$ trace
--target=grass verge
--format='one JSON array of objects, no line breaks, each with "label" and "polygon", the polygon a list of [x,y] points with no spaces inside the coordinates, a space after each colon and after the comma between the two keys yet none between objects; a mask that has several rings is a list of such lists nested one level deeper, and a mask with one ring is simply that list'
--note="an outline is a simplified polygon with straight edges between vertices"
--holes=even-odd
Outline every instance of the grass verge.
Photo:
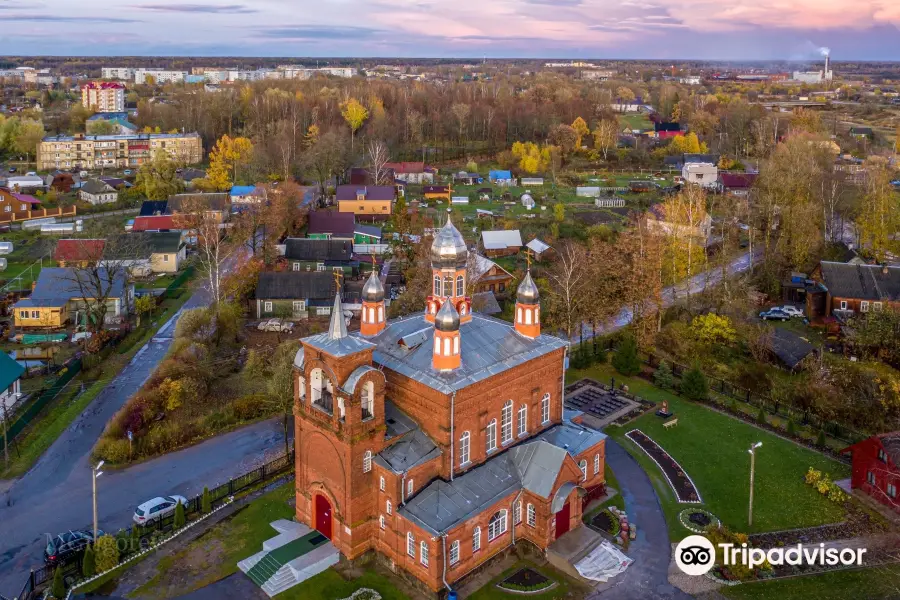
[{"label": "grass verge", "polygon": [[[678,419],[678,425],[669,429],[663,427],[663,420],[651,412],[622,427],[610,426],[604,431],[627,450],[648,474],[657,492],[666,517],[671,540],[680,540],[688,533],[677,520],[677,513],[691,505],[678,503],[671,487],[659,467],[635,444],[624,436],[629,430],[639,429],[652,438],[683,467],[698,489],[703,502],[700,506],[713,513],[726,525],[738,531],[751,533],[812,526],[842,521],[845,513],[842,506],[829,501],[804,483],[804,475],[810,466],[831,474],[832,478],[838,479],[849,476],[849,468],[844,464],[739,420],[689,401],[640,379],[623,377],[607,365],[598,365],[588,369],[569,372],[570,382],[585,377],[607,382],[614,376],[617,383],[626,383],[632,393],[656,402],[668,400],[670,409]],[[764,444],[757,452],[753,526],[748,528],[747,516],[749,502],[749,446],[758,440]]]},{"label": "grass verge", "polygon": [[829,573],[754,583],[722,588],[719,593],[732,600],[766,600],[772,598],[783,600],[804,600],[812,598],[819,600],[844,600],[850,598],[864,598],[868,600],[892,600],[900,597],[900,564],[881,567],[834,571]]},{"label": "grass verge", "polygon": [[[577,592],[583,592],[582,586],[567,576],[548,565],[537,566],[528,561],[520,561],[502,573],[480,589],[469,596],[467,600],[509,600],[513,598],[526,598],[534,600],[553,600],[571,597],[581,597]],[[507,578],[522,568],[531,568],[538,571],[547,577],[555,581],[557,585],[551,589],[543,592],[530,593],[524,595],[502,590],[495,585]]]}]

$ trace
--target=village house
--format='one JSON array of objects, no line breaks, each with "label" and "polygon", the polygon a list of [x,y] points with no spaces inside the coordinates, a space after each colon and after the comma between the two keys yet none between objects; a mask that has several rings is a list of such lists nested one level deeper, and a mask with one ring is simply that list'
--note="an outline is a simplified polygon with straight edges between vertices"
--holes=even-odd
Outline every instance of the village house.
[{"label": "village house", "polygon": [[168,198],[166,214],[175,215],[186,215],[197,216],[202,212],[204,220],[220,224],[224,223],[229,219],[231,212],[231,204],[230,195],[224,192],[218,193],[196,193],[185,193],[173,195]]},{"label": "village house", "polygon": [[705,212],[698,216],[696,221],[693,225],[686,223],[678,223],[671,220],[666,216],[665,204],[656,204],[651,206],[648,212],[647,226],[650,231],[659,235],[671,235],[675,234],[682,237],[693,237],[697,244],[703,248],[707,248],[712,240],[712,217]]},{"label": "village house", "polygon": [[335,198],[340,212],[347,212],[355,214],[357,218],[366,218],[370,220],[387,220],[393,212],[393,207],[396,191],[394,186],[374,186],[341,185],[336,188]]},{"label": "village house", "polygon": [[468,173],[464,171],[461,171],[453,175],[454,182],[461,185],[477,185],[483,183],[483,178],[477,173]]},{"label": "village house", "polygon": [[[132,233],[137,239],[133,246],[141,256],[131,258],[131,266],[148,268],[154,273],[178,273],[186,256],[186,247],[181,231],[169,231],[165,232],[154,232]],[[117,256],[110,256],[108,260],[117,260]]]},{"label": "village house", "polygon": [[519,230],[500,230],[496,231],[482,231],[482,245],[485,255],[493,258],[514,255],[520,251],[523,245]]},{"label": "village house", "polygon": [[303,338],[295,359],[296,518],[319,531],[351,562],[370,552],[419,587],[418,597],[436,597],[514,544],[529,544],[542,552],[572,529],[582,527],[582,496],[604,489],[605,435],[569,420],[562,407],[567,342],[541,332],[539,293],[529,271],[518,288],[514,325],[471,312],[471,299],[465,295],[468,255],[463,237],[448,219],[431,244],[432,292],[426,299],[424,312],[387,322],[384,285],[373,274],[362,290],[362,321],[359,333],[348,333],[339,296],[335,297],[331,324],[325,333]]},{"label": "village house", "polygon": [[814,289],[807,292],[806,298],[808,315],[827,317],[834,315],[845,317],[854,314],[882,310],[887,306],[900,309],[900,267],[822,261],[818,267],[811,273],[810,278],[819,285]]},{"label": "village house", "polygon": [[709,189],[715,188],[718,184],[718,169],[716,165],[711,163],[698,163],[690,162],[683,165],[682,172],[682,176],[685,183],[696,185]]},{"label": "village house", "polygon": [[339,271],[345,274],[352,274],[354,265],[353,254],[353,242],[345,239],[335,239],[331,240],[321,239],[295,238],[286,238],[285,243],[285,258],[291,271],[297,272],[320,271]]},{"label": "village house", "polygon": [[748,196],[758,176],[756,173],[726,173],[724,172],[719,174],[721,190],[725,193],[737,197],[744,197]]},{"label": "village house", "polygon": [[261,186],[242,186],[234,185],[229,192],[230,201],[234,210],[234,205],[260,204],[265,203],[267,199],[266,189]]},{"label": "village house", "polygon": [[502,186],[509,186],[513,185],[514,181],[511,171],[507,170],[491,170],[489,173],[489,179],[491,183]]},{"label": "village house", "polygon": [[298,320],[314,316],[328,316],[331,312],[331,306],[334,293],[334,279],[331,272],[307,272],[283,271],[285,272],[261,272],[256,290],[256,319],[276,317]]},{"label": "village house", "polygon": [[93,205],[113,203],[118,200],[118,191],[112,186],[105,182],[95,179],[91,179],[84,183],[79,190],[78,194],[80,199]]},{"label": "village house", "polygon": [[307,238],[314,239],[353,240],[355,233],[355,214],[348,212],[341,212],[322,210],[318,210],[309,212],[308,217]]},{"label": "village house", "polygon": [[40,208],[40,200],[29,195],[12,191],[8,188],[0,187],[0,223],[8,223],[55,216],[75,216],[78,210],[74,205],[64,208],[44,209]]},{"label": "village house", "polygon": [[395,179],[408,183],[423,184],[432,183],[434,179],[434,174],[433,170],[425,168],[424,162],[400,162],[398,163],[386,163],[383,167],[393,170]]},{"label": "village house", "polygon": [[22,397],[21,384],[21,378],[25,371],[24,367],[14,360],[4,352],[0,352],[0,421],[2,421],[8,410]]},{"label": "village house", "polygon": [[156,215],[154,216],[139,216],[134,219],[131,231],[135,233],[149,231],[180,231],[185,227],[184,223],[178,223],[173,215]]},{"label": "village house", "polygon": [[472,283],[474,286],[474,293],[493,292],[496,297],[505,297],[511,286],[513,279],[513,275],[492,260],[476,254],[474,260],[472,279]]},{"label": "village house", "polygon": [[83,268],[102,259],[106,241],[105,239],[60,239],[57,244],[54,254],[54,259],[59,267],[78,267]]},{"label": "village house", "polygon": [[900,498],[897,493],[900,486],[900,431],[872,436],[844,449],[840,453],[850,453],[852,462],[851,488],[859,490],[896,513],[900,513]]},{"label": "village house", "polygon": [[554,250],[549,245],[537,238],[534,238],[526,244],[526,248],[531,251],[536,260],[541,260],[545,253]]},{"label": "village house", "polygon": [[96,270],[98,276],[96,280],[90,276],[91,272],[70,268],[50,267],[41,271],[31,295],[18,301],[13,307],[14,320],[16,328],[35,328],[54,329],[64,327],[68,322],[81,323],[85,321],[91,303],[105,296],[107,306],[105,318],[107,324],[119,323],[130,313],[134,298],[134,285],[127,283],[123,269],[111,274],[103,268]]},{"label": "village house", "polygon": [[426,200],[445,200],[449,203],[452,192],[451,186],[445,185],[425,185],[423,188],[423,198]]},{"label": "village house", "polygon": [[144,200],[142,203],[138,216],[156,216],[168,214],[168,200],[160,200],[156,201]]}]

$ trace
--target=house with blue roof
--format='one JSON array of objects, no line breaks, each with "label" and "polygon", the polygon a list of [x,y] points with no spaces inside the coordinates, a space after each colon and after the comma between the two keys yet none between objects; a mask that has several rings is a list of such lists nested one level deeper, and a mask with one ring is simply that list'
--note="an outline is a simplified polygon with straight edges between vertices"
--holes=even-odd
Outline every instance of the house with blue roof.
[{"label": "house with blue roof", "polygon": [[265,202],[267,197],[266,190],[261,186],[244,186],[234,185],[229,192],[230,199],[233,206],[237,204],[259,204]]},{"label": "house with blue roof", "polygon": [[489,180],[493,183],[504,186],[509,186],[513,185],[513,177],[510,170],[491,170],[489,173]]},{"label": "house with blue roof", "polygon": [[[24,367],[4,352],[0,352],[0,407],[7,409],[11,408],[19,399],[22,395],[21,388],[21,378],[25,371]],[[7,412],[4,410],[0,410],[0,421]]]}]

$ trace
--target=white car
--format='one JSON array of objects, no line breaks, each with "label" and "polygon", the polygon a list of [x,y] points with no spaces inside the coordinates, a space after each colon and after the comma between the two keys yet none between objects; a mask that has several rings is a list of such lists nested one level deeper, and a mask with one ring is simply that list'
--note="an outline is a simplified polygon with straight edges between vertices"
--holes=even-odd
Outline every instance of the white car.
[{"label": "white car", "polygon": [[792,317],[804,317],[804,312],[792,305],[783,305],[785,306],[775,307],[778,309]]},{"label": "white car", "polygon": [[132,520],[139,525],[143,525],[147,523],[164,517],[170,514],[174,513],[176,507],[179,502],[183,505],[187,505],[187,498],[177,495],[163,497],[157,497],[142,504],[136,509]]},{"label": "white car", "polygon": [[258,330],[270,332],[291,332],[294,326],[293,322],[286,321],[282,321],[276,318],[277,319],[271,319],[267,321],[263,321],[258,327]]}]

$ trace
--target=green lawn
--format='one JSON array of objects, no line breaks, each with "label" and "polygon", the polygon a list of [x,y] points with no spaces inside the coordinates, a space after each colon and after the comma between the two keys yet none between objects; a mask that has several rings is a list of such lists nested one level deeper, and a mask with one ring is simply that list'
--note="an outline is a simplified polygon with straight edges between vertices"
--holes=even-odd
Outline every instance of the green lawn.
[{"label": "green lawn", "polygon": [[[671,488],[659,468],[638,446],[624,436],[630,429],[639,429],[652,438],[678,461],[696,485],[703,500],[702,507],[712,512],[731,528],[743,532],[759,532],[812,526],[842,521],[844,508],[827,500],[803,482],[803,477],[810,466],[828,472],[836,479],[849,476],[849,468],[841,463],[743,422],[681,398],[640,379],[622,377],[606,364],[584,370],[572,370],[566,375],[569,381],[590,377],[606,383],[614,376],[617,383],[626,382],[631,392],[657,402],[668,400],[670,409],[678,419],[678,425],[666,431],[662,420],[651,412],[622,427],[609,426],[605,432],[629,451],[647,472],[657,491],[666,516],[671,539],[680,541],[687,532],[677,521],[677,514],[685,508],[696,505],[678,503]],[[753,527],[747,527],[749,496],[749,446],[758,440],[764,444],[757,452]]]},{"label": "green lawn", "polygon": [[351,580],[345,578],[339,573],[333,569],[329,569],[300,584],[283,592],[276,597],[280,600],[337,600],[349,597],[354,592],[362,588],[368,588],[376,590],[384,600],[410,600],[409,596],[398,590],[389,578],[375,571],[367,571]]},{"label": "green lawn", "polygon": [[721,594],[733,600],[766,600],[772,598],[783,600],[844,600],[850,598],[864,598],[868,600],[888,600],[900,597],[900,565],[864,569],[845,570],[816,575],[765,582],[760,582],[720,588]]},{"label": "green lawn", "polygon": [[[579,592],[584,593],[581,585],[575,582],[567,576],[548,565],[537,566],[527,561],[521,561],[505,571],[476,592],[468,596],[467,600],[509,600],[525,598],[536,600],[555,600],[569,597],[570,592],[575,593],[574,597],[583,597]],[[497,588],[496,584],[502,581],[523,567],[533,568],[547,577],[556,581],[558,585],[552,589],[542,593],[530,593],[526,595],[519,593],[510,592]]]},{"label": "green lawn", "polygon": [[626,114],[618,115],[619,124],[623,127],[627,127],[631,129],[648,129],[654,126],[645,113],[633,113],[631,114]]}]

